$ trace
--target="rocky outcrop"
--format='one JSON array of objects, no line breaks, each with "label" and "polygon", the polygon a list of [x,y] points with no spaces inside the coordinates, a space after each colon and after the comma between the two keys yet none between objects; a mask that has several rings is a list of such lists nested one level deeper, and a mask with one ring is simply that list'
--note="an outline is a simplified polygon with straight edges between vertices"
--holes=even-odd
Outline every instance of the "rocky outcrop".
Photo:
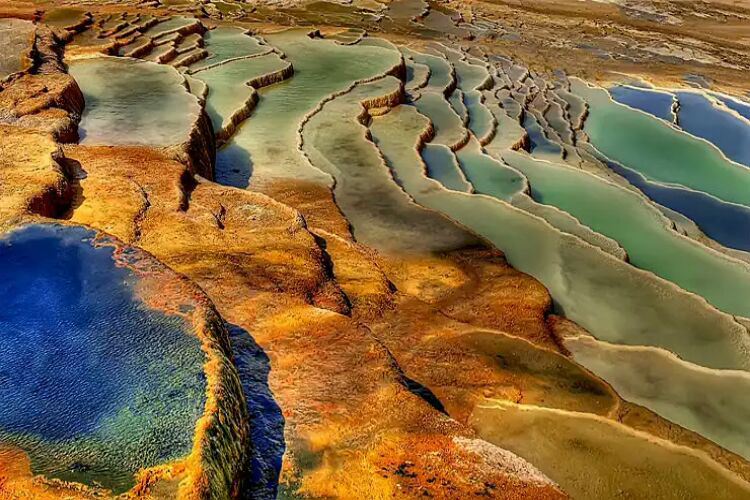
[{"label": "rocky outcrop", "polygon": [[214,166],[215,162],[217,145],[210,119],[201,105],[201,110],[191,127],[187,140],[181,144],[164,148],[168,155],[186,165],[190,168],[191,173],[200,175],[205,178],[211,180],[214,178]]},{"label": "rocky outcrop", "polygon": [[61,42],[52,31],[44,27],[39,27],[36,34],[33,66],[31,70],[18,76],[6,84],[0,93],[0,123],[12,125],[23,128],[43,131],[49,134],[56,140],[63,142],[71,142],[77,140],[77,125],[84,107],[84,100],[80,89],[74,79],[67,75],[62,61]]},{"label": "rocky outcrop", "polygon": [[48,217],[56,217],[66,209],[70,202],[72,194],[72,186],[61,163],[62,155],[56,142],[44,133],[12,126],[0,125],[0,133],[4,139],[0,143],[0,223],[30,214]]}]

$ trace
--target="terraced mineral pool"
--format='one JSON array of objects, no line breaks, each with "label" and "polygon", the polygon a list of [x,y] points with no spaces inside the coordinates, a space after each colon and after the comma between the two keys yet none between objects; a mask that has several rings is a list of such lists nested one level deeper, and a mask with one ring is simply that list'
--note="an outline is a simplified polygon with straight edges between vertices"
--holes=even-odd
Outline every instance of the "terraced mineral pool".
[{"label": "terraced mineral pool", "polygon": [[750,368],[750,346],[747,331],[730,316],[710,307],[697,296],[683,292],[673,285],[608,254],[576,237],[559,231],[539,217],[487,196],[448,191],[435,181],[425,177],[414,144],[427,125],[427,120],[412,107],[400,106],[397,111],[373,119],[371,131],[392,170],[406,191],[418,204],[441,212],[490,241],[504,252],[511,265],[541,281],[551,293],[557,310],[602,340],[631,345],[651,345],[670,350],[686,360],[712,368]]},{"label": "terraced mineral pool", "polygon": [[183,38],[175,47],[180,53],[190,50],[201,47],[203,43],[204,37],[199,33],[191,33]]},{"label": "terraced mineral pool", "polygon": [[573,235],[619,258],[625,258],[625,253],[616,241],[581,224],[577,219],[558,208],[537,203],[528,196],[528,182],[525,176],[517,170],[508,166],[501,155],[495,157],[484,153],[476,140],[472,139],[470,143],[459,151],[457,155],[461,170],[472,187],[472,191],[480,194],[484,194],[510,203],[514,206],[542,218],[559,230]]},{"label": "terraced mineral pool", "polygon": [[666,499],[703,498],[735,500],[750,496],[750,485],[703,454],[633,430],[618,423],[588,414],[520,405],[498,401],[489,401],[476,408],[469,421],[478,432],[480,437],[527,460],[538,468],[573,498],[597,500],[605,498],[653,498]]},{"label": "terraced mineral pool", "polygon": [[616,85],[607,90],[614,101],[635,108],[672,123],[675,117],[673,111],[673,107],[676,103],[675,97],[672,93],[663,92],[651,89],[621,85]]},{"label": "terraced mineral pool", "polygon": [[461,171],[454,153],[448,147],[438,144],[426,144],[421,153],[422,158],[425,163],[427,176],[433,179],[437,180],[447,188],[456,191],[467,192],[471,190],[471,186],[467,181]]},{"label": "terraced mineral pool", "polygon": [[468,122],[468,111],[464,102],[464,94],[461,89],[457,88],[452,93],[449,97],[448,101],[456,114],[458,115],[463,122]]},{"label": "terraced mineral pool", "polygon": [[122,46],[118,48],[117,54],[120,56],[129,56],[135,51],[143,48],[150,44],[151,40],[144,36],[140,36],[134,40],[130,43]]},{"label": "terraced mineral pool", "polygon": [[691,136],[645,113],[614,102],[605,90],[591,87],[581,80],[571,79],[573,90],[590,103],[590,110],[584,129],[593,145],[606,156],[646,176],[649,180],[670,184],[676,184],[712,195],[722,200],[750,206],[750,169],[727,160],[720,150],[703,140]]},{"label": "terraced mineral pool", "polygon": [[61,29],[72,27],[83,21],[86,12],[82,9],[76,8],[57,8],[55,9],[47,10],[42,17],[42,22],[50,26]]},{"label": "terraced mineral pool", "polygon": [[273,53],[255,58],[237,60],[201,71],[192,74],[193,77],[206,83],[209,88],[208,97],[206,103],[206,111],[210,118],[214,129],[217,133],[231,124],[233,115],[249,104],[256,91],[249,83],[266,75],[283,71],[290,64]]},{"label": "terraced mineral pool", "polygon": [[[547,407],[589,412],[599,415],[608,415],[619,403],[618,397],[607,384],[567,357],[556,352],[539,347],[529,341],[495,331],[477,331],[458,334],[454,333],[448,337],[438,336],[423,339],[421,345],[425,352],[438,351],[445,354],[445,359],[467,358],[470,367],[482,366],[516,385],[523,394],[524,404],[532,404]],[[493,377],[487,378],[482,377],[475,387],[478,391],[488,383],[493,385],[500,381],[490,382]]]},{"label": "terraced mineral pool", "polygon": [[[651,350],[664,353],[660,366],[652,368],[664,376],[644,378],[637,373],[638,359],[625,358],[630,364],[623,362],[617,364],[606,358],[604,363],[611,363],[610,369],[601,369],[595,357],[586,355],[571,347],[576,359],[613,384],[624,397],[648,407],[668,418],[721,443],[727,443],[734,439],[733,449],[741,453],[745,451],[746,441],[741,437],[744,432],[746,411],[743,402],[723,401],[722,394],[729,399],[728,393],[718,392],[723,388],[729,388],[722,379],[714,380],[711,395],[695,390],[691,382],[695,376],[695,370],[707,370],[682,362],[675,363],[676,358],[665,351]],[[441,196],[438,186],[429,187],[424,178],[420,179],[418,169],[411,173],[396,169],[396,173],[405,189],[413,195],[417,201],[422,203],[433,198],[433,208],[441,207],[447,214],[465,224],[474,223],[473,228],[478,231],[482,228],[468,216],[461,218],[460,202],[472,198],[465,196]],[[393,111],[384,117],[375,118],[372,128],[374,137],[390,165],[395,154],[403,155],[410,146],[411,133],[404,133],[404,129],[392,121],[399,115]],[[482,234],[500,246],[501,226],[506,226],[511,219],[489,221]],[[553,268],[557,268],[564,273],[562,277],[563,289],[577,290],[580,285],[572,281],[581,278],[565,269],[570,262],[553,263]],[[620,309],[607,312],[608,317],[629,326],[634,326],[626,305]],[[540,254],[552,262],[561,258],[568,259],[577,253],[544,248]],[[507,255],[523,245],[509,231],[505,246],[501,246]],[[734,389],[745,386],[750,380],[745,374],[730,375]],[[654,293],[657,297],[665,292],[651,289],[655,286],[644,279],[632,288],[642,287],[647,295]],[[536,251],[553,243],[551,238],[547,240],[536,240],[525,251]],[[590,249],[592,263],[596,262],[609,271],[607,264],[594,249]],[[488,207],[484,211],[475,213],[477,217],[491,217],[501,214]],[[679,315],[679,303],[672,298],[667,299],[673,302],[667,306],[673,316]],[[546,284],[559,279],[555,274],[560,271],[550,270],[543,280]],[[701,338],[712,326],[704,325],[708,330],[695,329],[689,334]],[[664,328],[660,322],[662,318],[657,314],[651,318],[656,329]],[[631,289],[622,294],[630,300],[637,299],[637,293]],[[639,312],[651,310],[651,305],[647,302],[636,306]],[[610,293],[606,278],[599,286],[602,293]],[[528,212],[535,207],[522,205],[517,198],[514,203]],[[554,214],[533,212],[554,222],[552,218]],[[731,336],[726,347],[729,352],[733,349]],[[474,197],[477,207],[485,202],[480,198]],[[597,297],[588,297],[588,303],[597,302]],[[640,347],[630,348],[623,347],[618,349],[647,350]],[[680,336],[683,332],[678,329],[671,334]],[[610,325],[600,323],[596,327],[605,328]],[[645,323],[636,327],[645,329],[649,328]],[[628,288],[635,285],[631,276]],[[555,252],[560,252],[562,257],[554,257]],[[740,354],[743,348],[740,344],[737,348]],[[613,271],[627,272],[627,268]],[[694,326],[689,321],[684,327]],[[672,364],[663,362],[665,357]],[[712,369],[710,373],[722,373]],[[591,319],[591,310],[586,315]],[[660,297],[650,300],[664,300]],[[601,311],[593,311],[594,316]],[[700,312],[693,318],[702,316]]]},{"label": "terraced mineral pool", "polygon": [[16,19],[0,19],[0,81],[12,74],[23,70],[30,66],[31,62],[30,57],[36,28],[33,22]]},{"label": "terraced mineral pool", "polygon": [[523,126],[527,132],[529,140],[529,147],[531,154],[540,158],[555,160],[556,159],[562,159],[562,149],[559,144],[550,140],[545,134],[543,127],[533,113],[529,112],[524,113]]},{"label": "terraced mineral pool", "polygon": [[98,57],[89,59],[76,60],[69,66],[69,72],[77,81],[84,95],[85,107],[79,126],[79,135],[81,144],[102,145],[142,144],[154,146],[167,146],[184,142],[201,111],[197,98],[188,92],[183,83],[184,79],[174,68],[144,61],[111,57]]},{"label": "terraced mineral pool", "polygon": [[118,494],[132,487],[137,470],[186,456],[191,452],[195,422],[203,413],[205,396],[204,359],[199,340],[192,333],[192,327],[179,317],[148,308],[135,292],[140,277],[114,258],[114,248],[86,228],[51,225],[26,226],[0,237],[0,297],[5,305],[0,313],[0,401],[0,441],[22,449],[30,456],[32,473],[92,485],[96,482]]},{"label": "terraced mineral pool", "polygon": [[346,45],[356,43],[360,41],[366,33],[366,31],[362,29],[358,28],[349,28],[330,35],[326,35],[326,38],[336,41],[338,43]]},{"label": "terraced mineral pool", "polygon": [[489,76],[487,69],[484,65],[471,63],[464,61],[455,61],[453,64],[455,68],[458,88],[465,92],[469,92],[477,89],[485,84]]},{"label": "terraced mineral pool", "polygon": [[414,90],[422,87],[427,84],[429,77],[429,66],[415,62],[409,58],[405,58],[406,69],[405,82],[405,90]]},{"label": "terraced mineral pool", "polygon": [[163,21],[148,29],[145,33],[146,36],[153,38],[161,37],[172,33],[186,29],[187,27],[199,23],[196,19],[188,17],[179,16],[177,17],[173,17]]},{"label": "terraced mineral pool", "polygon": [[637,188],[652,200],[685,216],[697,224],[702,232],[715,241],[729,248],[746,251],[750,251],[750,208],[735,204],[727,203],[704,193],[648,181],[644,176],[615,162],[603,158],[609,168],[626,179],[629,183]]},{"label": "terraced mineral pool", "polygon": [[175,57],[169,64],[173,66],[178,68],[182,66],[187,67],[191,62],[196,60],[200,60],[204,58],[206,53],[202,48],[197,47],[189,50]]},{"label": "terraced mineral pool", "polygon": [[247,56],[256,55],[270,50],[270,47],[263,44],[257,39],[253,37],[244,29],[233,27],[218,27],[209,31],[204,35],[205,47],[209,54],[206,59],[190,66],[190,71],[197,71],[207,66],[217,64],[230,59]]},{"label": "terraced mineral pool", "polygon": [[334,195],[338,206],[351,224],[354,236],[358,241],[385,251],[407,251],[424,253],[448,251],[476,243],[476,238],[441,215],[415,205],[395,182],[379,154],[376,146],[365,137],[366,129],[356,121],[356,117],[362,110],[360,102],[397,92],[400,81],[390,76],[371,83],[358,85],[352,90],[326,103],[320,112],[312,117],[303,128],[304,150],[312,164],[335,179]]},{"label": "terraced mineral pool", "polygon": [[720,149],[729,159],[746,166],[750,166],[750,121],[736,116],[733,113],[719,107],[703,93],[695,92],[680,91],[675,93],[680,104],[678,112],[679,125],[684,130],[691,134],[707,140]]},{"label": "terraced mineral pool", "polygon": [[571,125],[575,129],[579,129],[582,125],[583,119],[587,111],[585,103],[582,99],[564,88],[560,88],[555,91],[557,95],[567,103],[567,110]]},{"label": "terraced mineral pool", "polygon": [[433,55],[421,53],[407,48],[400,48],[406,56],[410,57],[417,63],[426,65],[430,70],[429,80],[425,90],[430,90],[444,93],[454,82],[454,77],[452,73],[452,68],[445,58]]},{"label": "terraced mineral pool", "polygon": [[571,351],[575,360],[610,383],[623,398],[646,407],[682,426],[703,435],[721,446],[746,458],[750,458],[750,400],[736,395],[750,392],[750,373],[738,371],[710,370],[681,361],[666,351],[649,347],[633,347],[608,344],[585,336],[564,340],[565,347]]},{"label": "terraced mineral pool", "polygon": [[452,148],[465,142],[467,138],[467,133],[462,120],[459,116],[453,109],[442,93],[431,91],[425,91],[415,103],[416,108],[424,115],[430,118],[434,128],[435,135],[430,142],[434,144],[442,145]]},{"label": "terraced mineral pool", "polygon": [[484,186],[492,185],[492,195],[505,201],[509,201],[517,194],[524,191],[527,186],[526,180],[518,171],[508,168],[497,160],[483,153],[477,141],[473,138],[469,144],[458,152],[457,157],[462,170],[466,178],[478,192],[484,192]]},{"label": "terraced mineral pool", "polygon": [[729,108],[733,110],[746,119],[750,120],[750,102],[738,99],[725,95],[713,93],[712,95],[719,100]]},{"label": "terraced mineral pool", "polygon": [[297,148],[297,133],[305,115],[313,111],[317,104],[332,93],[344,91],[356,80],[369,79],[384,73],[399,63],[400,53],[379,47],[355,45],[345,46],[331,41],[308,38],[305,30],[292,30],[265,36],[269,44],[283,51],[294,67],[294,76],[286,81],[259,91],[260,101],[251,118],[245,121],[228,144],[218,152],[216,171],[217,180],[222,183],[245,188],[253,175],[259,178],[288,178],[328,183],[330,179],[316,169],[309,167]]},{"label": "terraced mineral pool", "polygon": [[169,58],[173,58],[175,54],[173,45],[170,43],[164,43],[153,48],[144,58],[145,60],[160,63],[166,63]]},{"label": "terraced mineral pool", "polygon": [[[506,111],[505,103],[501,104],[497,97],[493,95],[490,91],[485,91],[485,98],[488,102],[488,106],[498,124],[496,128],[496,132],[493,138],[485,147],[486,150],[497,157],[499,157],[499,153],[511,148],[520,143],[524,139],[525,130],[520,124],[517,116],[511,117]],[[515,102],[511,98],[510,101]]]},{"label": "terraced mineral pool", "polygon": [[552,98],[549,102],[549,106],[542,116],[564,144],[574,144],[575,140],[572,128],[565,115],[563,107],[568,105],[560,99]]},{"label": "terraced mineral pool", "polygon": [[[567,212],[592,229],[619,242],[626,251],[632,265],[649,270],[687,290],[702,296],[719,309],[738,316],[750,317],[750,268],[744,263],[715,252],[672,230],[666,218],[638,194],[580,170],[546,161],[538,161],[524,154],[512,151],[503,156],[505,160],[529,179],[532,197],[539,202],[557,207]],[[482,188],[472,181],[477,189]]]},{"label": "terraced mineral pool", "polygon": [[471,91],[464,94],[464,100],[467,110],[469,119],[468,126],[472,133],[480,140],[484,140],[489,137],[492,132],[495,125],[492,115],[483,102],[483,97],[481,91]]}]

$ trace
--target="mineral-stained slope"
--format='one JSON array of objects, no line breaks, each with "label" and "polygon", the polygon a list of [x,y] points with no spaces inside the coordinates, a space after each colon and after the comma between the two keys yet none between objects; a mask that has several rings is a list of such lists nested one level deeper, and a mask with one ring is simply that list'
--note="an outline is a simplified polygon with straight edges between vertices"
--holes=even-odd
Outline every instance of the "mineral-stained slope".
[{"label": "mineral-stained slope", "polygon": [[[550,18],[547,1],[534,8],[504,2],[438,5],[416,0],[381,3],[358,0],[350,4],[282,2],[274,7],[214,1],[92,4],[80,8],[40,6],[31,65],[0,84],[0,228],[40,222],[95,231],[141,279],[137,295],[149,309],[189,319],[202,348],[205,402],[188,438],[190,451],[139,467],[125,489],[85,483],[80,463],[59,475],[33,465],[38,453],[18,442],[0,449],[0,497],[58,498],[126,495],[149,498],[601,498],[615,496],[746,498],[750,494],[745,402],[730,393],[749,384],[746,319],[732,317],[708,302],[712,281],[693,289],[626,252],[646,233],[636,214],[654,216],[653,249],[670,251],[663,241],[678,241],[700,258],[744,268],[744,255],[710,240],[687,217],[657,204],[606,157],[587,133],[601,87],[580,88],[574,79],[546,67],[553,45],[566,69],[582,67],[561,31],[573,9],[565,1]],[[674,46],[655,47],[630,8],[599,4],[581,20],[587,40],[601,15],[617,21],[618,36],[636,36],[638,56],[674,53]],[[624,200],[632,200],[633,222],[604,227]],[[524,39],[511,30],[513,14],[534,25]],[[713,40],[691,56],[713,65]],[[0,13],[29,11],[27,3],[15,2]],[[156,342],[143,352],[171,353]]]}]

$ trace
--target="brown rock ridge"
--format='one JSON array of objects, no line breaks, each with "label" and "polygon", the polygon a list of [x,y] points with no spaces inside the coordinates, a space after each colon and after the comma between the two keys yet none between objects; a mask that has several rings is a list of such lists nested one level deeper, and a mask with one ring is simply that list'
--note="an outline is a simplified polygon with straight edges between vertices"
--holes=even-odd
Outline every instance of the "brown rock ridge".
[{"label": "brown rock ridge", "polygon": [[[486,482],[496,485],[506,498],[560,498],[560,493],[545,480],[517,478],[491,466],[489,460],[464,443],[474,440],[471,430],[439,413],[408,389],[402,371],[368,328],[335,311],[347,312],[347,301],[332,276],[323,251],[297,212],[259,193],[218,186],[206,181],[190,184],[186,167],[145,148],[96,148],[69,145],[65,153],[88,173],[81,183],[84,198],[71,214],[72,220],[105,227],[153,253],[164,262],[195,280],[215,299],[225,320],[250,332],[271,358],[271,387],[285,416],[287,450],[282,477],[282,490],[315,497],[328,496],[354,498],[375,490],[405,498],[425,491],[440,496],[448,484],[465,494],[484,491]],[[144,215],[139,209],[124,210],[145,193],[149,194]],[[367,290],[367,285],[355,290],[356,270],[350,271],[347,287],[350,291]],[[332,240],[328,249],[339,243],[361,255],[349,241]],[[361,294],[355,304],[380,307],[376,302],[363,301]]]},{"label": "brown rock ridge", "polygon": [[0,123],[12,125],[18,127],[39,130],[51,135],[56,141],[77,141],[77,124],[84,107],[83,97],[77,83],[64,71],[59,50],[60,41],[50,29],[39,27],[36,34],[34,60],[31,68],[0,87]]},{"label": "brown rock ridge", "polygon": [[0,132],[3,137],[0,147],[0,219],[7,220],[31,213],[47,217],[55,217],[66,210],[75,188],[75,183],[65,164],[57,140],[77,140],[77,124],[83,109],[83,97],[77,84],[71,77],[63,72],[58,45],[59,41],[50,30],[40,27],[36,34],[34,62],[31,68],[0,87]]}]

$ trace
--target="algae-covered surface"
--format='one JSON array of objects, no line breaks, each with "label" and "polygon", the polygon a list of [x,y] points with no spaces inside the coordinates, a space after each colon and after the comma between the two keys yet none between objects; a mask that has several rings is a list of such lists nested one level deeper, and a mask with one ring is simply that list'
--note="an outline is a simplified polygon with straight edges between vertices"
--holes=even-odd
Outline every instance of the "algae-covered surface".
[{"label": "algae-covered surface", "polygon": [[117,493],[131,488],[137,470],[183,457],[192,451],[194,425],[203,412],[205,396],[204,355],[190,325],[178,316],[149,308],[138,295],[139,276],[114,257],[115,248],[89,229],[51,225],[24,226],[0,238],[0,296],[5,304],[0,319],[3,340],[0,352],[0,441],[21,448],[29,455],[33,473],[89,485],[100,485]]}]

